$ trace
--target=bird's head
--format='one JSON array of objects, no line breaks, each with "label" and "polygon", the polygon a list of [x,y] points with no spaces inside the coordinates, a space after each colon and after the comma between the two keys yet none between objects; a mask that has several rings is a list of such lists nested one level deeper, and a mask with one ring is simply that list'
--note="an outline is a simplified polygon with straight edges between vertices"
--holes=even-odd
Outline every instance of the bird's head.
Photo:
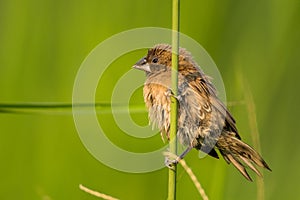
[{"label": "bird's head", "polygon": [[133,68],[141,70],[146,72],[147,75],[155,74],[166,71],[167,70],[171,68],[171,64],[172,52],[171,46],[166,44],[159,44],[152,47],[154,48],[149,49],[147,55],[138,61],[133,67]]},{"label": "bird's head", "polygon": [[[172,48],[170,45],[166,44],[158,44],[151,48],[149,49],[147,55],[138,61],[133,67],[133,68],[145,71],[148,76],[151,75],[159,74],[160,72],[169,71],[171,70],[172,62]],[[195,67],[197,65],[193,60],[191,54],[183,48],[179,48],[179,66],[178,68],[179,72],[190,71],[190,70],[194,71],[195,70],[197,71]]]}]

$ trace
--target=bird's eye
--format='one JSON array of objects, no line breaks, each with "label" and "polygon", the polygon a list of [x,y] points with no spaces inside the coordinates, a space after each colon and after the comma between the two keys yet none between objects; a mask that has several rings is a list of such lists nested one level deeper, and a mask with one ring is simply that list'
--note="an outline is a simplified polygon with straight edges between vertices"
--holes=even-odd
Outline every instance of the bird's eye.
[{"label": "bird's eye", "polygon": [[153,58],[152,61],[153,63],[157,63],[158,62],[158,58]]}]

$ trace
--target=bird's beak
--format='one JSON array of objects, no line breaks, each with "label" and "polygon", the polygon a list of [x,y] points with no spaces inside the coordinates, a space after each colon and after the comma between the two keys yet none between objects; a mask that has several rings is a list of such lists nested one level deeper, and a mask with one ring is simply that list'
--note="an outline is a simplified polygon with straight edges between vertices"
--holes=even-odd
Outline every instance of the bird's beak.
[{"label": "bird's beak", "polygon": [[133,68],[141,70],[147,72],[151,72],[149,64],[147,62],[146,58],[143,58],[137,62],[133,67]]}]

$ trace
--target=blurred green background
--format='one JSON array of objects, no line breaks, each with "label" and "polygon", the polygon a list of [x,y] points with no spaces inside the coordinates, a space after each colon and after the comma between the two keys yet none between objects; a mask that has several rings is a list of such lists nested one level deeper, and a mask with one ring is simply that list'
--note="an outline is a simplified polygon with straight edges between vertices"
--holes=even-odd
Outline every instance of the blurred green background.
[{"label": "blurred green background", "polygon": [[[245,97],[245,93],[251,91],[255,105],[262,154],[274,172],[264,171],[265,199],[296,199],[298,195],[300,173],[299,169],[300,159],[300,150],[298,129],[299,119],[300,86],[297,81],[299,77],[300,31],[300,2],[296,0],[239,1],[235,0],[218,1],[214,0],[207,1],[183,0],[181,4],[181,31],[198,41],[210,54],[216,63],[223,77],[228,101],[238,103],[229,107],[237,121],[237,125],[244,140],[253,145]],[[171,28],[171,1],[119,0],[106,1],[102,0],[70,1],[30,0],[18,1],[1,0],[0,5],[0,103],[51,102],[71,103],[73,82],[80,65],[91,50],[99,43],[112,35],[132,28],[152,26]],[[74,125],[71,109],[63,112],[45,112],[32,114],[6,113],[2,110],[0,114],[0,156],[1,160],[0,171],[1,182],[0,189],[0,199],[98,199],[79,190],[78,185],[82,184],[86,186],[122,199],[167,199],[167,169],[143,174],[132,174],[116,171],[100,163],[87,151],[81,142]],[[218,161],[212,158],[198,159],[197,152],[193,151],[186,158],[186,162],[190,165],[211,199],[256,199],[256,183],[247,182],[232,166],[228,166],[222,158]],[[163,145],[159,136],[144,140],[124,137],[111,119],[111,123],[105,123],[110,138],[122,148],[138,152],[154,149]],[[97,93],[97,101],[107,101],[118,76],[127,71],[146,51],[132,52],[127,59],[116,60],[114,70],[108,71],[104,79],[99,82],[105,86],[101,94]],[[178,199],[195,199],[200,198],[189,177],[179,167],[178,178]],[[142,113],[134,117],[139,124],[147,124],[147,113]],[[143,103],[140,89],[135,95],[133,102]],[[111,114],[99,118],[113,119]]]}]

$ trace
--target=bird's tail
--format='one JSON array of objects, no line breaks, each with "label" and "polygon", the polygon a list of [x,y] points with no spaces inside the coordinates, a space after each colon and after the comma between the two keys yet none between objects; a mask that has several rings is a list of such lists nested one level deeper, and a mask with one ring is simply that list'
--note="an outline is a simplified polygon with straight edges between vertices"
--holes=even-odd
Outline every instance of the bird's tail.
[{"label": "bird's tail", "polygon": [[245,167],[249,167],[252,170],[258,175],[262,177],[262,175],[257,169],[254,165],[265,168],[271,171],[270,167],[267,164],[259,154],[251,147],[237,138],[232,134],[228,133],[220,136],[216,145],[222,155],[228,164],[231,163],[236,167],[247,180],[252,181],[252,180],[247,171]]}]

